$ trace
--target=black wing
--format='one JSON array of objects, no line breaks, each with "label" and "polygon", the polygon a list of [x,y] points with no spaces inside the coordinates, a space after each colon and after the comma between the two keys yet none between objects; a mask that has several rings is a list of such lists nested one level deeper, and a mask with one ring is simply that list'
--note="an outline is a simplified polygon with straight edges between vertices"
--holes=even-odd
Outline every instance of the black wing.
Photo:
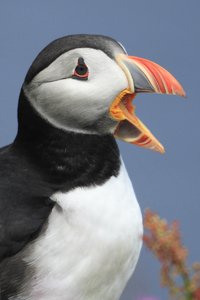
[{"label": "black wing", "polygon": [[12,146],[13,145],[0,149],[0,262],[5,258],[14,255],[22,249],[26,244],[37,236],[48,217],[54,204],[50,199],[51,192],[45,185],[38,174],[40,173],[26,160],[15,151],[14,152]]}]

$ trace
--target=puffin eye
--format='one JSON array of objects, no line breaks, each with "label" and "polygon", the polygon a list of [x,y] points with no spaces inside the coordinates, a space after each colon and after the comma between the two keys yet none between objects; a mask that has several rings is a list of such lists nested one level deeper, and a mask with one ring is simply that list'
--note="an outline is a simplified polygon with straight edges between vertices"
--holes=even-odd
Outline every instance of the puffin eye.
[{"label": "puffin eye", "polygon": [[89,73],[87,65],[85,63],[83,58],[81,56],[78,60],[78,63],[74,71],[74,73],[72,77],[73,79],[86,80],[88,79]]}]

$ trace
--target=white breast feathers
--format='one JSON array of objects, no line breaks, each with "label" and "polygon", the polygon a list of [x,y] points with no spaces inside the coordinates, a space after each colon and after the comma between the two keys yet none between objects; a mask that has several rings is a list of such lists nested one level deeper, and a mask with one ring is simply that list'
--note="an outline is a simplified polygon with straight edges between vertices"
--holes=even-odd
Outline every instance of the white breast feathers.
[{"label": "white breast feathers", "polygon": [[34,243],[30,246],[26,259],[26,261],[34,267],[34,275],[28,289],[22,293],[20,299],[33,300],[118,300],[124,288],[134,269],[138,259],[142,242],[142,219],[140,210],[130,181],[123,163],[122,164],[118,177],[112,177],[104,184],[100,186],[94,186],[86,188],[78,188],[67,193],[57,193],[51,196],[56,204],[49,218],[47,228]]}]

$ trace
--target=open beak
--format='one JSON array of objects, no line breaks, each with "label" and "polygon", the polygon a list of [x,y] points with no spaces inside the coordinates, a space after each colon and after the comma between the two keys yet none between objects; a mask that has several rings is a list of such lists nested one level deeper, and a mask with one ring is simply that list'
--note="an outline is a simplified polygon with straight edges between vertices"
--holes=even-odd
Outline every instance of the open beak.
[{"label": "open beak", "polygon": [[166,70],[157,64],[146,59],[132,56],[128,56],[124,54],[119,54],[116,58],[116,60],[125,73],[129,83],[129,87],[120,93],[113,102],[110,107],[110,114],[113,119],[119,121],[119,123],[115,131],[114,135],[118,138],[130,143],[143,147],[157,151],[161,153],[165,152],[164,148],[162,145],[135,114],[135,107],[132,102],[137,93],[147,93],[170,94],[182,96],[185,96],[185,92],[179,82]]}]

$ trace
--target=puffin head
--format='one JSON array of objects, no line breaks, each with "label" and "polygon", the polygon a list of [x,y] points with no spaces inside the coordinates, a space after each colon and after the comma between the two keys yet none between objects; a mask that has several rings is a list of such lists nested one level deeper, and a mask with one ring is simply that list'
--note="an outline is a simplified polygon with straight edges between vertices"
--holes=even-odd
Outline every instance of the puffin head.
[{"label": "puffin head", "polygon": [[23,86],[23,90],[29,102],[39,115],[52,125],[63,130],[97,135],[112,134],[116,137],[128,142],[163,153],[164,149],[162,145],[136,116],[135,111],[135,107],[132,103],[137,93],[154,93],[171,94],[184,96],[185,92],[177,80],[168,72],[160,66],[148,60],[132,56],[128,56],[125,50],[121,44],[111,38],[98,35],[73,35],[61,38],[54,41],[41,51],[32,64],[26,76]]}]

